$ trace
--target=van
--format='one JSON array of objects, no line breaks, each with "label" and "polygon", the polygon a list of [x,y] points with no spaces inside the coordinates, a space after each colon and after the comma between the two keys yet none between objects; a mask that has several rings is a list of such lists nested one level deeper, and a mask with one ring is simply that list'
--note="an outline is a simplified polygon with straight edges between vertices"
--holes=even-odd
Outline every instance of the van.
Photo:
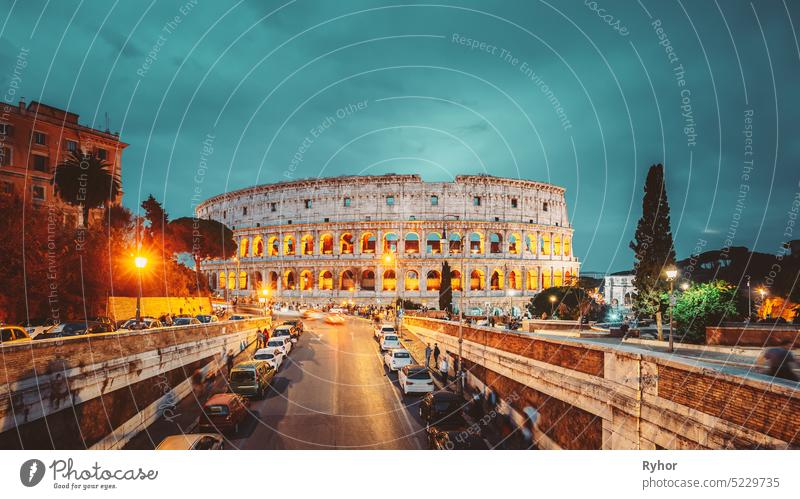
[{"label": "van", "polygon": [[240,363],[234,366],[230,374],[230,384],[232,392],[243,396],[254,397],[259,399],[263,398],[275,374],[275,370],[268,362],[260,360],[254,360]]}]

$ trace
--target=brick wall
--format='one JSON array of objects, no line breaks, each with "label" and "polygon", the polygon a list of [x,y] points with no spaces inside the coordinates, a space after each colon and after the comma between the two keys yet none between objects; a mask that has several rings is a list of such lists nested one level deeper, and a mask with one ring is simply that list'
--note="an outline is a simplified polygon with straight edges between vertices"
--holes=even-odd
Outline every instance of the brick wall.
[{"label": "brick wall", "polygon": [[740,346],[786,346],[790,348],[800,347],[800,328],[783,326],[755,326],[751,325],[744,327],[706,327],[706,344],[711,345]]},{"label": "brick wall", "polygon": [[[141,315],[146,316],[159,317],[164,314],[189,315],[209,314],[212,310],[210,297],[141,297]],[[124,320],[135,317],[136,309],[136,297],[109,297],[107,305],[107,314],[114,320]]]}]

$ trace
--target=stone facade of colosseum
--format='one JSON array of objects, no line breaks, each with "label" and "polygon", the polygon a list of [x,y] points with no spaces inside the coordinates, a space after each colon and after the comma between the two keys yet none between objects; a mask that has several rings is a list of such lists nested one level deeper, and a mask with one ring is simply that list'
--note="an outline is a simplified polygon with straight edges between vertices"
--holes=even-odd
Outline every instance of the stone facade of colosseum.
[{"label": "stone facade of colosseum", "polygon": [[271,301],[321,304],[345,302],[390,304],[397,296],[437,309],[442,266],[446,260],[453,270],[453,303],[457,308],[461,298],[462,276],[466,276],[465,311],[473,313],[521,308],[536,293],[547,287],[566,284],[578,276],[580,264],[572,249],[573,230],[569,223],[563,188],[540,182],[483,176],[457,176],[454,182],[423,182],[418,175],[387,175],[379,176],[356,176],[303,180],[256,186],[210,198],[196,208],[197,217],[217,219],[233,229],[238,246],[236,259],[204,261],[201,268],[209,277],[209,283],[220,294],[255,297],[266,288]]}]

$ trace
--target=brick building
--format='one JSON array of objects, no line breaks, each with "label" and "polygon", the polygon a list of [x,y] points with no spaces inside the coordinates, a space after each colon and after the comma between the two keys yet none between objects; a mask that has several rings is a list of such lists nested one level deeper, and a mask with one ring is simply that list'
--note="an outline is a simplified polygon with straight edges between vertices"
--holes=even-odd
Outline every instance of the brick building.
[{"label": "brick building", "polygon": [[[95,129],[79,124],[77,114],[34,101],[26,106],[23,100],[16,106],[4,104],[0,116],[0,193],[18,195],[35,204],[43,204],[57,199],[55,193],[53,181],[56,166],[75,152],[92,153],[107,162],[114,174],[121,175],[121,153],[128,144],[120,141],[119,134]],[[75,218],[69,224],[79,223],[79,210],[74,210]],[[121,193],[116,202],[121,202]]]}]

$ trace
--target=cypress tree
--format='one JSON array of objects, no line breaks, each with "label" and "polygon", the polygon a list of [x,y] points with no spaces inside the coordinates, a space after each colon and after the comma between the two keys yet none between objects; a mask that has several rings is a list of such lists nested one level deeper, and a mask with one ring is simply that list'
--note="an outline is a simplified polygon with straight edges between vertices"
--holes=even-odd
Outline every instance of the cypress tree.
[{"label": "cypress tree", "polygon": [[651,316],[660,313],[662,306],[661,300],[662,294],[668,290],[668,284],[664,275],[664,269],[675,264],[675,254],[670,225],[670,212],[664,180],[664,171],[661,163],[650,167],[645,183],[641,218],[638,223],[634,241],[630,242],[630,248],[635,252],[634,277],[633,284],[637,291],[634,301],[634,308],[638,313]]},{"label": "cypress tree", "polygon": [[440,287],[439,294],[439,309],[444,310],[448,312],[452,312],[452,270],[447,261],[445,261],[442,266]]}]

